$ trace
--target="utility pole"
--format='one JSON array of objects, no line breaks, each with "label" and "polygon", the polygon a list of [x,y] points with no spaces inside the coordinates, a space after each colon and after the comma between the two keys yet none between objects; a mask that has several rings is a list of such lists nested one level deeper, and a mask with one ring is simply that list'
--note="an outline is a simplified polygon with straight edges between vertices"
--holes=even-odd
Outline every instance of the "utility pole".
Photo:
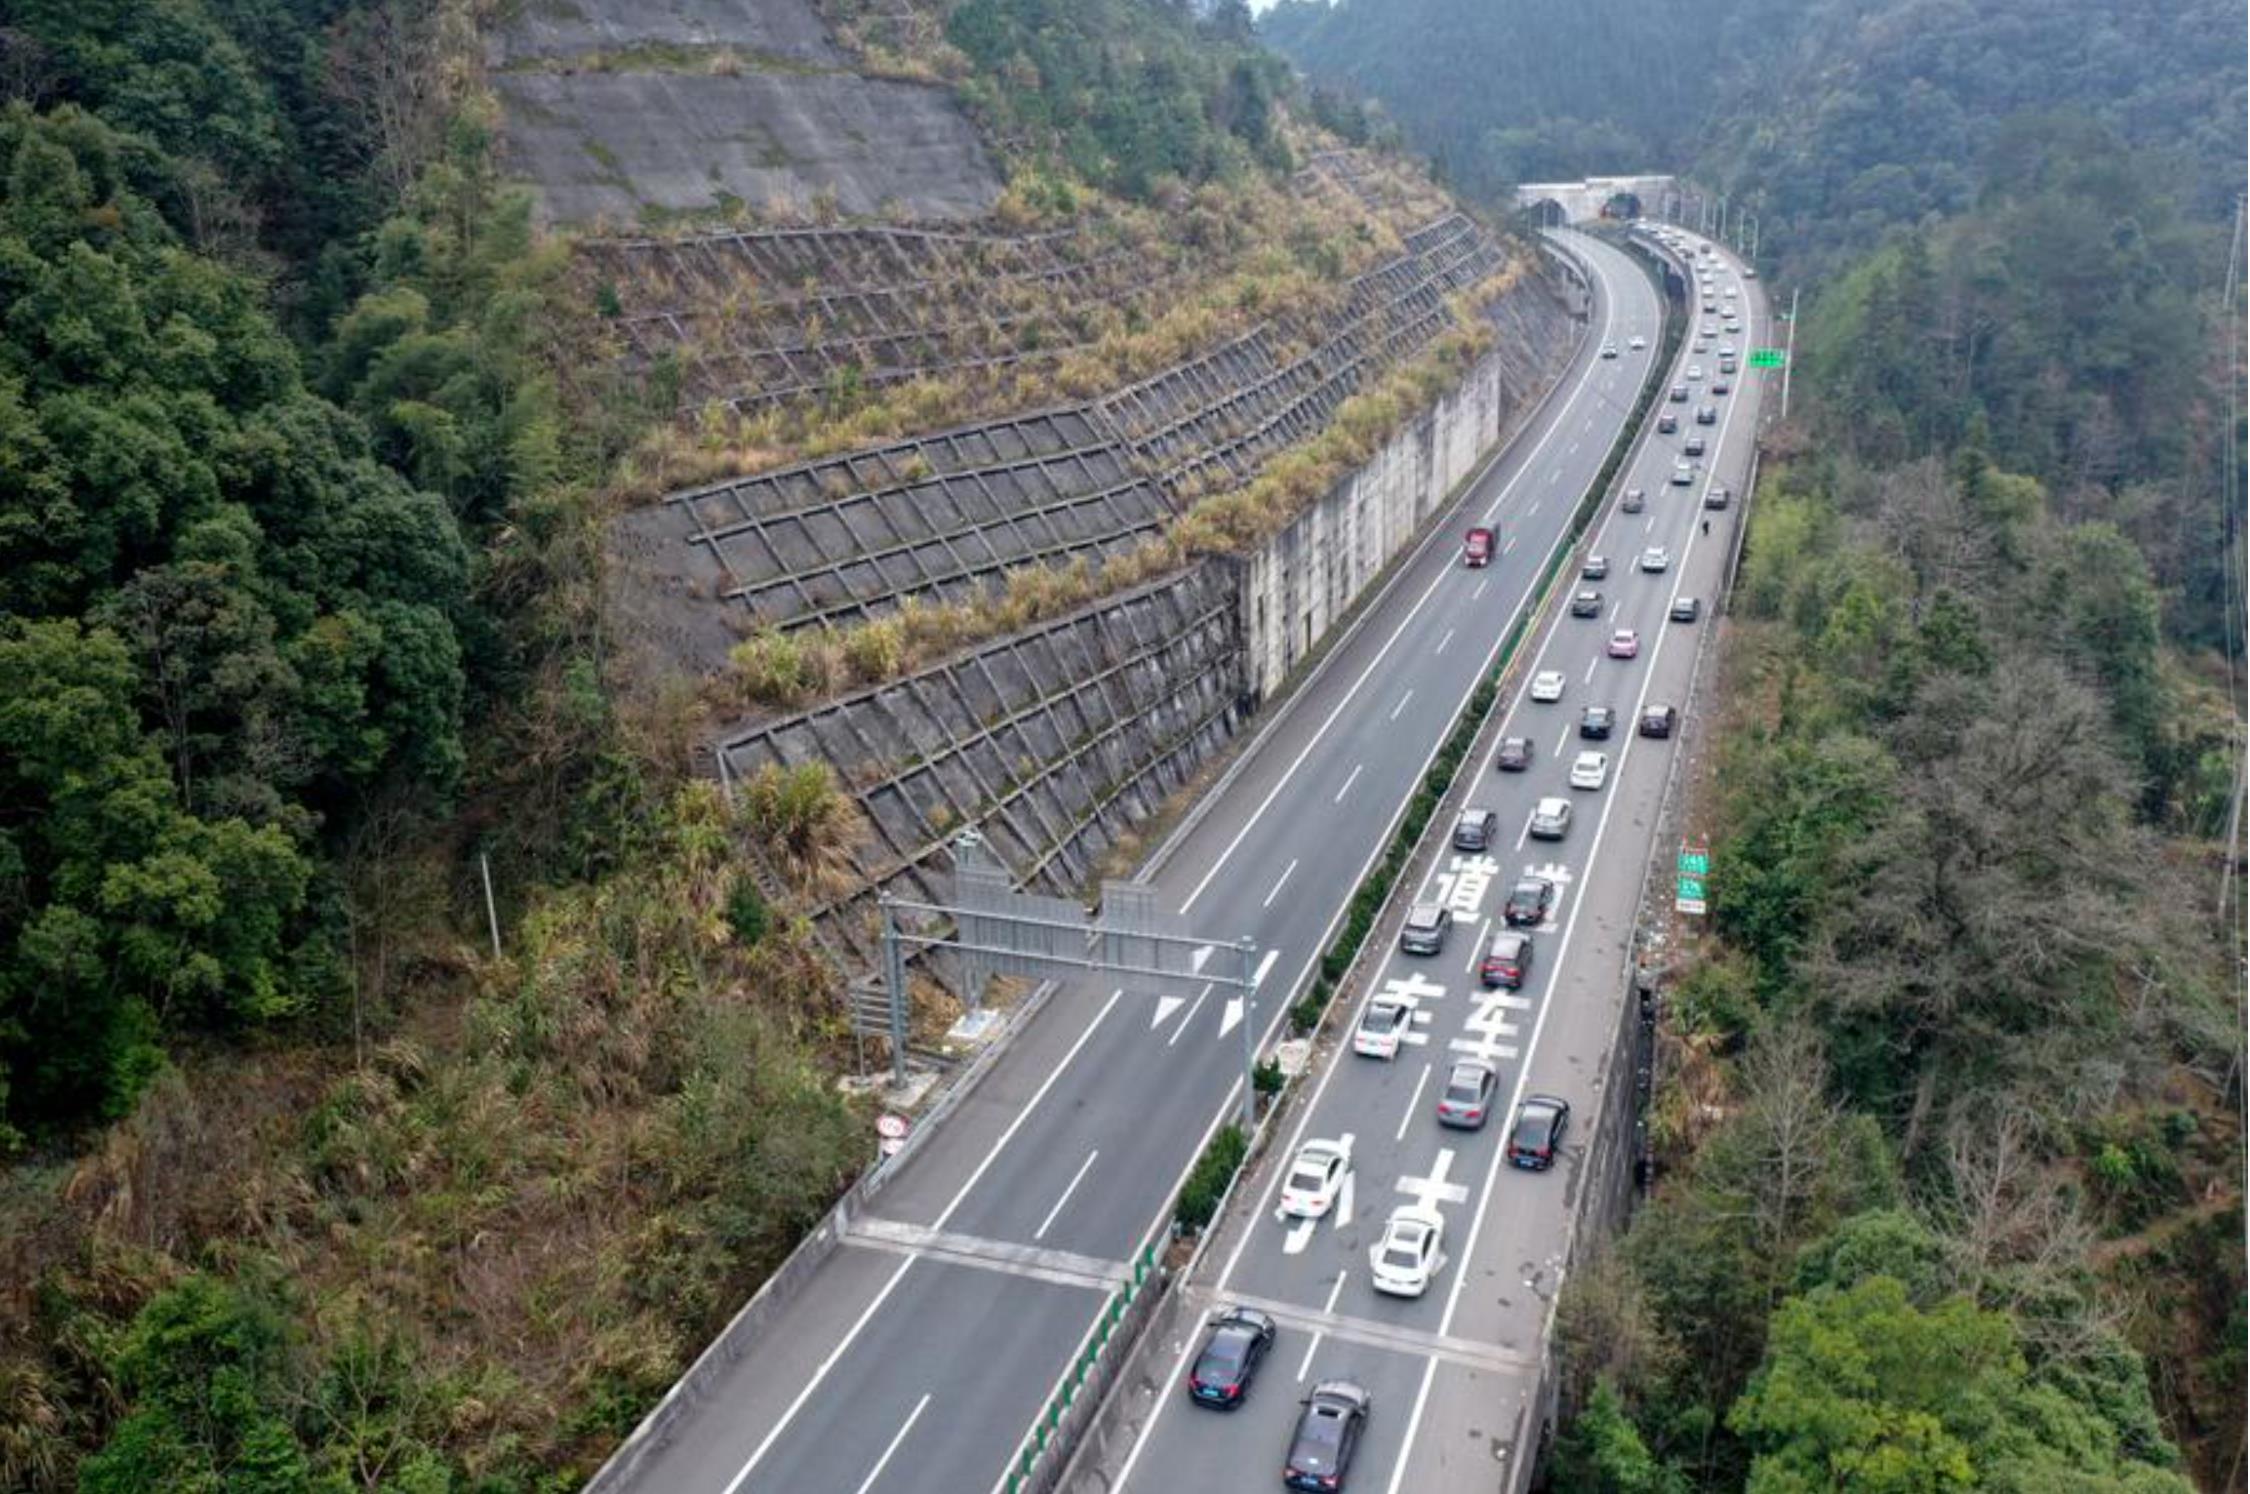
[{"label": "utility pole", "polygon": [[1793,287],[1789,314],[1789,327],[1784,355],[1781,406],[1781,416],[1784,421],[1787,417],[1791,374],[1793,370],[1793,353],[1798,304],[1798,290]]}]

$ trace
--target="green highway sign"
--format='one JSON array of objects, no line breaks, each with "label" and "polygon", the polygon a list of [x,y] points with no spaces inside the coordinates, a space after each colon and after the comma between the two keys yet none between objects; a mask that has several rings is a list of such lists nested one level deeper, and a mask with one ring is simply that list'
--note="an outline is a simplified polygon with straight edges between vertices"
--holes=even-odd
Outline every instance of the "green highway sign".
[{"label": "green highway sign", "polygon": [[1748,355],[1748,366],[1752,368],[1780,368],[1787,362],[1785,351],[1777,348],[1753,348]]},{"label": "green highway sign", "polygon": [[1700,843],[1683,843],[1677,858],[1677,870],[1675,904],[1676,911],[1684,914],[1700,916],[1707,912],[1706,883],[1710,867],[1708,847]]}]

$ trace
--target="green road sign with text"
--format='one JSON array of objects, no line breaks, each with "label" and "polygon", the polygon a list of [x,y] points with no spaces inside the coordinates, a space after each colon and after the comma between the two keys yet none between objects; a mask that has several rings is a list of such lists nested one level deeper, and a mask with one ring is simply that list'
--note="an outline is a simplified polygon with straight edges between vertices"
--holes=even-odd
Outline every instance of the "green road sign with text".
[{"label": "green road sign with text", "polygon": [[1748,365],[1753,368],[1781,368],[1787,360],[1784,350],[1776,348],[1755,348],[1750,351],[1748,358]]},{"label": "green road sign with text", "polygon": [[1702,878],[1708,874],[1709,866],[1709,857],[1707,851],[1697,850],[1683,850],[1678,857],[1678,871],[1684,877]]}]

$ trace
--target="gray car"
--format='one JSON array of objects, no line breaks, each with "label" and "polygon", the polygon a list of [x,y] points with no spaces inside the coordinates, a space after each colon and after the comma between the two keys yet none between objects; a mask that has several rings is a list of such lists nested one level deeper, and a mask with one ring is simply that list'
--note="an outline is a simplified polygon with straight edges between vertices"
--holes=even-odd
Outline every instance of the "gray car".
[{"label": "gray car", "polygon": [[1318,1494],[1342,1489],[1372,1406],[1371,1393],[1355,1382],[1342,1379],[1318,1382],[1304,1399],[1285,1462],[1283,1483],[1290,1489],[1314,1491]]},{"label": "gray car", "polygon": [[1410,908],[1400,934],[1400,947],[1403,953],[1433,955],[1442,953],[1451,923],[1450,913],[1440,904],[1417,904]]},{"label": "gray car", "polygon": [[1549,797],[1540,800],[1534,810],[1529,825],[1530,838],[1545,840],[1560,840],[1566,836],[1572,817],[1572,810],[1569,800],[1557,797]]},{"label": "gray car", "polygon": [[1497,1086],[1497,1074],[1489,1064],[1476,1060],[1462,1060],[1455,1064],[1437,1101],[1436,1116],[1441,1125],[1461,1129],[1481,1129],[1490,1114]]},{"label": "gray car", "polygon": [[1452,837],[1452,844],[1456,850],[1475,852],[1487,849],[1497,832],[1497,814],[1489,809],[1472,806],[1463,810],[1457,820]]}]

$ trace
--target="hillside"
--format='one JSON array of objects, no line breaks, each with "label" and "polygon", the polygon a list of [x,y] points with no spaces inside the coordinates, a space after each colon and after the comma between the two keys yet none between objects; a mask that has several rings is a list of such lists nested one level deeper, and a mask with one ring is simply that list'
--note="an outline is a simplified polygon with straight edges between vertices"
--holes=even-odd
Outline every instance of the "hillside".
[{"label": "hillside", "polygon": [[[872,889],[942,871],[952,830],[980,823],[1025,878],[1065,891],[1133,849],[1316,641],[1311,601],[1257,635],[1243,587],[1263,547],[1318,505],[1375,504],[1399,541],[1537,397],[1578,337],[1571,286],[1392,154],[1357,109],[1303,98],[1233,6],[1203,18],[1148,0],[970,0],[952,7],[793,0],[300,0],[33,1],[0,26],[0,676],[0,1488],[552,1489],[582,1480],[868,1159],[868,1114],[838,1083],[868,1057],[844,998]],[[1316,601],[1332,623],[1388,553],[1367,546]],[[934,1044],[956,1004],[918,980],[916,1040]],[[1383,485],[1352,475],[1387,450]]]}]

